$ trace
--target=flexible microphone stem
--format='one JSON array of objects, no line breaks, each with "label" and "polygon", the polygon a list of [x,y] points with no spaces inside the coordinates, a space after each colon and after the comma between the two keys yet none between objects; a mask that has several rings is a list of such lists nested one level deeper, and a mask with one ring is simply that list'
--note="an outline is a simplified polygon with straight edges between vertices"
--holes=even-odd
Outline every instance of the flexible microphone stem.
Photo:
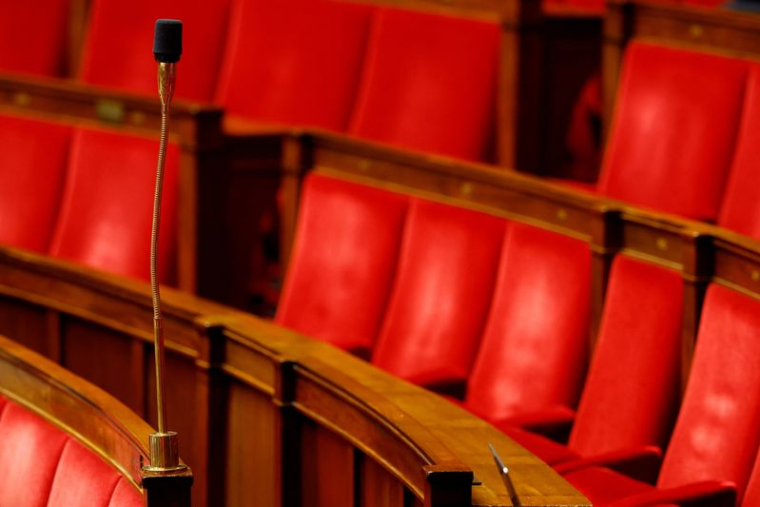
[{"label": "flexible microphone stem", "polygon": [[155,364],[158,432],[149,436],[150,465],[144,468],[152,472],[163,473],[185,468],[185,465],[179,463],[178,442],[176,433],[167,429],[165,394],[165,363],[164,340],[157,267],[162,195],[168,137],[169,108],[174,91],[176,72],[176,63],[181,53],[181,22],[174,20],[158,20],[156,24],[156,36],[154,42],[154,53],[158,62],[158,85],[161,104],[161,128],[154,198],[151,241],[150,270],[153,310]]},{"label": "flexible microphone stem", "polygon": [[158,247],[158,240],[160,223],[163,182],[168,135],[168,128],[169,106],[173,95],[176,72],[176,64],[160,62],[158,72],[159,92],[161,103],[161,128],[158,160],[154,198],[154,210],[152,224],[150,268],[150,273],[154,314],[154,329],[156,380],[158,427],[159,433],[166,433],[166,409],[164,401],[165,383],[163,372],[165,367],[164,341],[161,309],[160,304],[160,292],[157,269]]}]

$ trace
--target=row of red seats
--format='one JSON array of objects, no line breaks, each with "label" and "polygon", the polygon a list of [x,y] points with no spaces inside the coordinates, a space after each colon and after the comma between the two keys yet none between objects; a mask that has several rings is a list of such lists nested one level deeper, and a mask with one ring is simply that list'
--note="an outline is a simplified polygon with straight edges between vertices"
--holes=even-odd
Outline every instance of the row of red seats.
[{"label": "row of red seats", "polygon": [[[153,192],[158,144],[157,140],[122,134],[10,117],[0,117],[0,243],[79,262],[92,267],[144,280],[149,279],[149,261]],[[175,262],[179,165],[179,147],[171,142],[167,154],[165,185],[163,197],[161,246],[158,266],[162,282],[173,282]]]},{"label": "row of red seats", "polygon": [[633,42],[627,49],[622,68],[616,106],[599,182],[594,190],[600,194],[652,209],[715,223],[749,236],[760,237],[760,209],[753,184],[758,173],[755,166],[757,151],[753,136],[760,118],[760,64],[754,61]]},{"label": "row of red seats", "polygon": [[[648,485],[593,490],[597,476],[585,481],[586,474],[613,473],[576,470],[596,463],[618,463],[622,469],[641,479],[657,479],[660,452],[668,443],[678,410],[681,361],[682,280],[678,272],[621,255],[614,261],[597,345],[587,376],[586,367],[590,298],[590,250],[585,242],[473,211],[319,175],[309,175],[305,184],[294,254],[276,321],[364,356],[399,377],[448,393],[467,382],[461,405],[498,426],[566,475],[601,505],[610,500],[651,490]],[[719,286],[709,288],[691,381],[658,484],[662,488],[679,487],[700,479],[729,481],[741,497],[760,441],[755,422],[760,415],[760,379],[754,379],[760,344],[754,337],[760,308],[759,303]],[[521,428],[551,428],[575,421],[565,447]],[[733,494],[734,489],[715,483],[716,491]],[[632,482],[620,475],[624,486]]]},{"label": "row of red seats", "polygon": [[[79,75],[82,81],[155,97],[155,64],[150,54],[153,21],[159,17],[173,17],[185,20],[185,46],[176,93],[177,98],[218,103],[230,114],[261,121],[321,127],[418,150],[436,152],[469,159],[488,160],[492,150],[499,60],[500,28],[498,23],[336,1],[307,1],[235,0],[212,2],[169,0],[136,3],[111,0],[93,1]],[[0,15],[0,34],[7,23],[8,51],[0,52],[0,68],[53,75],[60,64],[66,0],[47,0],[50,8],[26,9],[9,0],[0,3],[7,14]],[[22,52],[15,50],[28,24],[21,20],[32,15],[38,34]]]},{"label": "row of red seats", "polygon": [[60,507],[88,505],[94,507],[137,507],[143,505],[142,496],[118,471],[112,468],[92,451],[21,406],[0,396],[0,466],[4,470],[0,477],[0,505],[34,507],[56,506]]}]

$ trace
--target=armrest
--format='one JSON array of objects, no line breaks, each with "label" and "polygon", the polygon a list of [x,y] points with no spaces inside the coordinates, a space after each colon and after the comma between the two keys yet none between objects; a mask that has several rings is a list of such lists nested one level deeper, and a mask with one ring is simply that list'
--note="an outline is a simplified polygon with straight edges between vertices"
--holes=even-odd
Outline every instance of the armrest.
[{"label": "armrest", "polygon": [[657,490],[633,496],[611,503],[608,507],[633,507],[653,505],[665,503],[675,503],[682,507],[734,507],[736,503],[736,489],[733,483],[725,481],[705,481],[662,490]]},{"label": "armrest", "polygon": [[573,424],[575,417],[575,411],[565,406],[557,405],[538,410],[516,415],[499,422],[500,424],[507,425],[518,426],[529,431],[540,434],[558,442],[562,443],[566,442]]},{"label": "armrest", "polygon": [[562,475],[578,469],[594,466],[601,466],[609,468],[637,480],[651,484],[655,483],[659,474],[662,458],[662,450],[656,446],[642,446],[622,450],[614,451],[568,461],[555,466],[555,470]]}]

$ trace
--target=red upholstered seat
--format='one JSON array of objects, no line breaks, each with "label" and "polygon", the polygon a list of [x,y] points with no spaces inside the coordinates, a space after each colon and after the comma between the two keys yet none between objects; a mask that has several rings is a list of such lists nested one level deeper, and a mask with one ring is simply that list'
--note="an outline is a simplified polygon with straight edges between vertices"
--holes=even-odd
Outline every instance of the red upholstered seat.
[{"label": "red upholstered seat", "polygon": [[64,74],[67,40],[69,0],[43,0],[32,2],[13,0],[0,0],[0,70],[48,76],[60,76]]},{"label": "red upholstered seat", "polygon": [[554,464],[576,457],[586,457],[652,445],[665,446],[675,415],[679,393],[682,299],[682,280],[677,272],[621,255],[614,259],[596,348],[565,453],[555,442],[509,430],[510,435],[547,462]]},{"label": "red upholstered seat", "polygon": [[408,204],[407,196],[367,186],[310,173],[304,182],[297,233],[289,269],[276,317],[278,323],[368,357],[379,331],[394,277]]},{"label": "red upholstered seat", "polygon": [[614,260],[596,347],[569,443],[570,448],[584,455],[596,454],[635,446],[652,445],[664,446],[667,442],[678,404],[680,375],[683,282],[678,272],[621,255]]},{"label": "red upholstered seat", "polygon": [[386,8],[378,10],[372,28],[361,85],[349,132],[358,136],[417,150],[433,152],[462,158],[483,160],[487,158],[494,118],[500,29],[497,24],[433,14]]},{"label": "red upholstered seat", "polygon": [[80,78],[87,83],[106,86],[146,95],[157,96],[156,64],[151,55],[155,20],[163,17],[183,20],[183,53],[178,69],[178,76],[175,97],[194,100],[211,101],[216,85],[228,16],[229,0],[216,0],[212,2],[201,0],[134,0],[127,2],[112,0],[92,0],[88,30],[82,56]]},{"label": "red upholstered seat", "polygon": [[116,485],[121,476],[116,470],[110,467],[96,455],[74,440],[68,439],[64,446],[52,484],[48,504],[61,507],[76,506],[108,507]]},{"label": "red upholstered seat", "polygon": [[52,484],[64,446],[69,437],[27,410],[14,403],[7,402],[0,413],[0,468],[3,472],[0,476],[0,505],[34,507],[43,507],[47,506]]},{"label": "red upholstered seat", "polygon": [[460,208],[418,199],[412,199],[404,235],[396,280],[383,325],[372,359],[374,364],[402,378],[425,386],[447,385],[464,381],[469,374],[489,309],[506,222],[499,218]]},{"label": "red upholstered seat", "polygon": [[0,468],[4,471],[0,476],[0,505],[32,507],[137,507],[142,505],[142,495],[115,470],[93,453],[61,431],[28,410],[0,396]]},{"label": "red upholstered seat", "polygon": [[[149,261],[153,200],[158,140],[93,130],[76,130],[73,138],[67,179],[59,218],[50,250],[51,255],[79,262],[92,267],[144,280],[149,280]],[[174,275],[176,242],[179,150],[177,145],[170,143],[167,155],[162,208],[160,246],[158,264],[160,280],[171,283]]]},{"label": "red upholstered seat", "polygon": [[760,174],[757,161],[760,154],[756,137],[760,127],[760,65],[752,64],[750,70],[744,103],[742,120],[737,142],[736,151],[727,185],[724,193],[718,222],[721,226],[755,238],[760,239],[760,200],[756,191],[758,178]]},{"label": "red upholstered seat", "polygon": [[464,406],[487,420],[498,422],[518,413],[558,405],[575,407],[585,373],[589,327],[590,291],[590,252],[587,243],[555,233],[518,223],[511,223],[506,232],[493,301],[478,355],[469,379]]},{"label": "red upholstered seat", "polygon": [[46,253],[52,236],[60,203],[72,129],[64,126],[11,117],[0,117],[0,243]]},{"label": "red upholstered seat", "polygon": [[122,476],[118,481],[116,485],[108,507],[143,507],[143,498],[127,480]]},{"label": "red upholstered seat", "polygon": [[[714,489],[730,484],[735,486],[739,501],[747,485],[760,442],[760,344],[756,333],[760,326],[760,302],[719,285],[711,285],[707,292],[689,381],[677,423],[663,462],[657,485],[658,492],[649,491],[650,498],[666,494],[667,489],[682,488],[689,484],[710,481]],[[586,469],[567,474],[567,478],[595,503],[628,495],[630,491],[628,480],[598,469]],[[714,501],[703,505],[720,505]]]},{"label": "red upholstered seat", "polygon": [[722,193],[731,163],[740,116],[748,66],[747,61],[633,42],[629,44],[623,64],[614,117],[599,183],[599,191],[603,194],[639,205],[692,218],[713,221],[717,218]]},{"label": "red upholstered seat", "polygon": [[301,125],[311,125],[341,131],[346,129],[358,82],[372,9],[368,6],[335,1],[296,1],[238,0],[234,5],[228,39],[228,50],[215,97],[215,101],[225,106],[228,113],[260,120]]}]

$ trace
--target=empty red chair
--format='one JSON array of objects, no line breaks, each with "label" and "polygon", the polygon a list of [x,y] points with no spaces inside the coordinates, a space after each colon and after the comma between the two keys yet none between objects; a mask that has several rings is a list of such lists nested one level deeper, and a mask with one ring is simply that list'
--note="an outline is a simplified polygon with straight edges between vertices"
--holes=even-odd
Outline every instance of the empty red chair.
[{"label": "empty red chair", "polygon": [[27,2],[15,0],[0,0],[0,71],[18,72],[53,77],[64,75],[66,63],[66,54],[69,17],[69,0],[42,0],[34,2]]},{"label": "empty red chair", "polygon": [[409,199],[404,195],[333,178],[310,174],[305,179],[300,206],[298,225],[293,252],[276,317],[278,323],[367,357],[374,344],[381,325],[394,277]]},{"label": "empty red chair", "polygon": [[591,255],[587,243],[559,234],[518,223],[511,223],[505,236],[493,301],[476,361],[468,381],[464,406],[481,417],[495,423],[504,422],[514,415],[555,406],[575,407],[584,378],[589,339],[590,287],[590,271]]},{"label": "empty red chair", "polygon": [[655,488],[600,468],[589,468],[575,471],[565,476],[597,506],[634,495],[619,505],[638,505],[644,500],[677,502],[687,495],[712,495],[701,504],[707,506],[734,505],[734,494],[740,502],[748,482],[760,441],[760,343],[756,336],[760,325],[760,302],[719,285],[711,285],[707,292],[690,375],[681,410]]},{"label": "empty red chair", "polygon": [[760,198],[758,200],[757,183],[760,172],[757,161],[760,154],[756,137],[760,124],[760,65],[752,64],[750,70],[744,104],[741,127],[739,132],[735,155],[723,198],[718,223],[721,226],[760,240]]},{"label": "empty red chair", "polygon": [[156,62],[152,56],[154,21],[162,17],[183,20],[183,54],[178,67],[178,75],[175,98],[208,101],[212,99],[217,80],[228,17],[229,0],[221,0],[210,2],[202,0],[136,0],[128,2],[117,0],[93,0],[91,7],[88,30],[83,51],[80,75],[82,81],[144,95],[157,96]]},{"label": "empty red chair", "polygon": [[60,205],[72,129],[60,125],[10,117],[0,117],[0,243],[44,253],[48,250]]},{"label": "empty red chair", "polygon": [[299,125],[311,125],[344,132],[347,127],[363,60],[371,11],[370,6],[332,1],[296,1],[238,0],[234,5],[227,45],[228,49],[215,98],[230,114],[265,121]]},{"label": "empty red chair", "polygon": [[613,262],[598,339],[568,443],[566,448],[544,438],[508,429],[513,437],[551,465],[582,457],[595,457],[610,452],[649,454],[648,446],[666,446],[674,419],[679,397],[682,304],[682,280],[678,272],[620,255]]},{"label": "empty red chair", "polygon": [[[151,139],[95,130],[76,130],[73,138],[67,179],[59,218],[50,249],[51,255],[79,262],[88,266],[135,278],[148,280],[153,202],[158,141]],[[179,165],[179,147],[171,142],[167,153],[164,183],[158,268],[160,280],[170,284],[174,276],[177,227],[177,208]]]},{"label": "empty red chair", "polygon": [[0,397],[0,466],[4,471],[0,479],[0,504],[33,507],[59,506],[64,507],[137,507],[142,505],[142,495],[133,487],[114,469],[95,454],[52,425],[17,404]]},{"label": "empty red chair", "polygon": [[414,198],[410,205],[393,292],[372,359],[374,364],[404,379],[430,387],[446,387],[463,383],[470,371],[489,309],[506,222],[502,219],[461,208]]},{"label": "empty red chair", "polygon": [[628,47],[622,69],[615,113],[599,183],[599,191],[605,195],[657,210],[696,219],[714,221],[717,217],[722,193],[732,159],[741,112],[748,65],[745,61],[712,55],[633,42]]},{"label": "empty red chair", "polygon": [[352,117],[349,132],[354,135],[417,150],[433,152],[467,159],[484,160],[488,158],[494,125],[500,30],[498,24],[433,14],[385,8],[378,10],[373,25],[359,93]]}]

